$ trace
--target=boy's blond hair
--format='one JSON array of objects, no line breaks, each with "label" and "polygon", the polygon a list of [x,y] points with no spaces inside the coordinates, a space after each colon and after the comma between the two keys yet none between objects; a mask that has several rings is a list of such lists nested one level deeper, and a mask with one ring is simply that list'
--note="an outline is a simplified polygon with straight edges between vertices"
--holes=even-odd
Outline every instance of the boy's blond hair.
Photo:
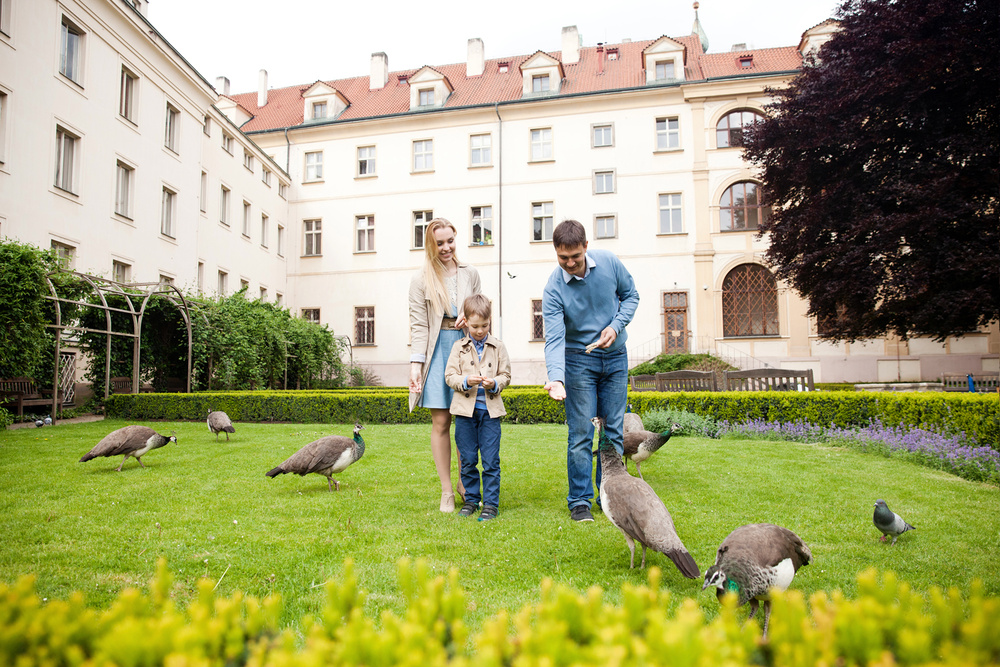
[{"label": "boy's blond hair", "polygon": [[485,320],[491,320],[491,303],[489,299],[482,294],[475,294],[466,298],[463,304],[462,311],[467,320],[472,315],[476,315]]}]

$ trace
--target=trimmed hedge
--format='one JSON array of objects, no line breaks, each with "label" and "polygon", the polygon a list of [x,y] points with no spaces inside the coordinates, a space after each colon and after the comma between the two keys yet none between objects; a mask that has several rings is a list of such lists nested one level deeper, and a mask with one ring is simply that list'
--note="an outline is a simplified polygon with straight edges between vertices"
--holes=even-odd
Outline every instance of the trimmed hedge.
[{"label": "trimmed hedge", "polygon": [[[677,409],[735,423],[756,419],[777,422],[803,421],[822,426],[859,426],[878,420],[886,426],[920,426],[952,433],[962,432],[980,444],[1000,448],[1000,397],[995,395],[934,392],[889,393],[881,392],[635,392],[628,395],[633,411],[641,414],[658,409]],[[408,394],[404,388],[360,388],[356,390],[310,391],[202,392],[191,394],[119,394],[109,397],[105,405],[107,416],[129,420],[204,420],[210,410],[225,410],[233,420],[257,422],[341,423],[430,423],[430,412],[423,408],[408,412]],[[564,404],[550,400],[543,388],[508,388],[503,394],[508,420],[517,423],[561,423],[565,421]]]},{"label": "trimmed hedge", "polygon": [[814,593],[807,602],[800,591],[775,592],[768,641],[762,641],[757,620],[741,624],[733,593],[724,600],[719,613],[709,620],[693,598],[672,606],[670,591],[660,588],[660,569],[651,566],[646,585],[624,584],[620,606],[605,602],[597,585],[582,594],[545,578],[538,599],[512,615],[502,610],[473,636],[463,618],[468,603],[456,569],[447,576],[429,577],[426,562],[398,561],[398,583],[408,605],[402,617],[385,611],[377,623],[364,612],[365,597],[348,558],[340,575],[326,583],[327,602],[315,617],[304,617],[302,636],[278,627],[282,601],[275,594],[261,601],[236,591],[230,598],[216,598],[211,580],[201,580],[198,599],[180,611],[170,598],[171,578],[162,559],[148,595],[127,588],[107,611],[90,609],[79,592],[66,601],[39,599],[30,576],[0,588],[0,664],[113,666],[154,665],[213,667],[279,665],[497,667],[501,665],[768,665],[990,665],[1000,661],[1000,633],[996,632],[1000,598],[985,596],[978,581],[968,591],[932,589],[926,599],[890,572],[880,578],[872,569],[859,575],[858,598],[849,600],[838,591]]}]

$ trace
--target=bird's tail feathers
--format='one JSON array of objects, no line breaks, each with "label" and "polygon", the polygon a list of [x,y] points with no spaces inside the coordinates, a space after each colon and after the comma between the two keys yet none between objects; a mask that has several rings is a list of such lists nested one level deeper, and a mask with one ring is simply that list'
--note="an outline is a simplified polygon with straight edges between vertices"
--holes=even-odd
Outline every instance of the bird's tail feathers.
[{"label": "bird's tail feathers", "polygon": [[231,433],[235,433],[235,428],[231,425],[221,429],[225,432]]},{"label": "bird's tail feathers", "polygon": [[264,474],[268,477],[273,478],[277,476],[286,472],[288,472],[281,467],[282,466],[278,466]]},{"label": "bird's tail feathers", "polygon": [[664,553],[670,558],[685,577],[691,579],[696,579],[700,577],[701,573],[696,562],[687,550],[672,550]]},{"label": "bird's tail feathers", "polygon": [[96,457],[91,454],[92,453],[87,453],[78,461],[81,462],[85,462],[91,460]]}]

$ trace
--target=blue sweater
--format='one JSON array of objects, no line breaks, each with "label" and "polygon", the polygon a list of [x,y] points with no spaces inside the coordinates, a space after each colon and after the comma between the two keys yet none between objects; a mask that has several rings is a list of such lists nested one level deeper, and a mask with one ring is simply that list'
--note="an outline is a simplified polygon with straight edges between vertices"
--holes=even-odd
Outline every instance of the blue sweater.
[{"label": "blue sweater", "polygon": [[566,283],[564,270],[560,267],[551,274],[543,293],[543,313],[545,332],[545,355],[548,380],[565,382],[565,354],[569,351],[578,353],[600,338],[602,330],[611,325],[618,336],[609,349],[594,352],[606,353],[618,350],[624,346],[627,339],[625,327],[632,319],[640,299],[632,277],[621,261],[611,252],[603,250],[587,250],[587,258],[594,263],[585,279],[572,278]]}]

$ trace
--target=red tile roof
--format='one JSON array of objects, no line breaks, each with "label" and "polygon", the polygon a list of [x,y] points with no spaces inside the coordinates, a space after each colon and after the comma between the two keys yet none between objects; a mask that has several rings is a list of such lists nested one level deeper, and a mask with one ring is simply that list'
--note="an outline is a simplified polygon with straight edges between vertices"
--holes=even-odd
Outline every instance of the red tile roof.
[{"label": "red tile roof", "polygon": [[[566,95],[642,87],[647,85],[641,52],[656,40],[646,40],[604,46],[601,53],[597,47],[581,47],[579,63],[562,64],[565,76],[557,95]],[[697,35],[672,38],[686,47],[687,57],[685,76],[688,81],[792,71],[801,67],[802,59],[796,46],[736,52],[704,54]],[[437,66],[432,68],[446,77],[454,88],[445,105],[449,108],[483,105],[520,99],[523,95],[520,65],[535,54],[486,59],[483,75],[467,78],[465,63]],[[385,88],[369,90],[369,76],[323,81],[351,101],[337,121],[406,113],[410,111],[410,93],[408,84],[399,80],[411,76],[420,69],[390,72]],[[228,96],[254,116],[241,127],[244,132],[258,132],[302,125],[304,108],[302,96],[314,83],[269,90],[266,106],[257,107],[257,92],[236,94]],[[740,56],[752,56],[752,67],[741,67]],[[617,60],[607,60],[607,48],[618,49]],[[509,65],[506,73],[499,72],[501,62]],[[556,59],[561,59],[561,52],[546,52]]]}]

